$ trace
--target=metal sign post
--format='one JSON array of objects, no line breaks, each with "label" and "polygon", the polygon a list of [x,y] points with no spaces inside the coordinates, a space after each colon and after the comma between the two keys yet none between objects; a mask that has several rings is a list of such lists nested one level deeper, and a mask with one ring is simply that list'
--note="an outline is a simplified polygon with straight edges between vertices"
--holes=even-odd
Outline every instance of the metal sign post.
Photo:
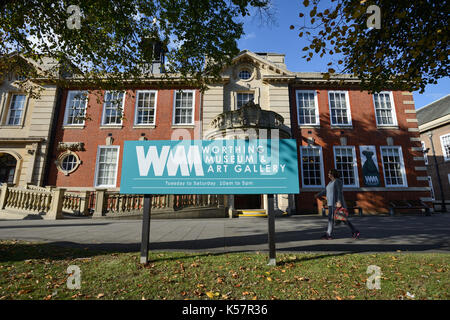
[{"label": "metal sign post", "polygon": [[268,216],[268,236],[269,256],[269,260],[268,265],[271,266],[275,266],[276,264],[276,258],[275,237],[275,223],[274,202],[274,194],[269,194],[267,195],[268,201],[267,200],[268,208],[267,206]]},{"label": "metal sign post", "polygon": [[145,193],[144,198],[143,215],[142,230],[141,251],[140,264],[144,264],[148,263],[148,252],[150,232],[150,217],[151,209],[152,195],[146,194]]},{"label": "metal sign post", "polygon": [[292,139],[249,139],[231,139],[229,140],[185,140],[125,141],[123,156],[120,189],[120,194],[144,194],[141,252],[140,263],[148,263],[148,255],[150,232],[150,216],[152,195],[175,194],[185,194],[187,189],[194,194],[267,194],[269,259],[269,265],[276,265],[275,240],[275,229],[274,194],[299,194],[297,150],[297,142]]}]

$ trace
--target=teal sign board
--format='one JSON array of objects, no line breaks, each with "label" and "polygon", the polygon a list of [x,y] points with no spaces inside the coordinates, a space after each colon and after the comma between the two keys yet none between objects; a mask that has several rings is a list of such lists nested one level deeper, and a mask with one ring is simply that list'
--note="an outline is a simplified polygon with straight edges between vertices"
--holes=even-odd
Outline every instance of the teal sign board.
[{"label": "teal sign board", "polygon": [[127,194],[290,194],[299,193],[297,150],[296,141],[292,139],[271,140],[267,139],[253,139],[249,140],[194,140],[172,141],[167,140],[151,141],[126,141],[124,146],[120,193]]}]

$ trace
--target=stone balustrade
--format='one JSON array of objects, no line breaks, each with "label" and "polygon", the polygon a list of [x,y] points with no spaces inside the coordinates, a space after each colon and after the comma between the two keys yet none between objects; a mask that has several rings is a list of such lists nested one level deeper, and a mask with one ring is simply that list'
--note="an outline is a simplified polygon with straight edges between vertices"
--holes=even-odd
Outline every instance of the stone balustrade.
[{"label": "stone balustrade", "polygon": [[[92,191],[67,191],[64,189],[52,187],[41,187],[29,185],[22,187],[14,187],[8,184],[3,184],[0,189],[0,219],[2,212],[19,214],[24,216],[29,215],[35,215],[45,219],[58,219],[63,218],[63,214],[67,215],[100,217],[103,216],[115,216],[138,215],[142,214],[144,195],[131,195],[99,189]],[[224,208],[224,197],[219,195],[202,195],[191,194],[187,195],[152,195],[152,213],[172,212],[193,209],[218,208]]]},{"label": "stone balustrade", "polygon": [[34,215],[43,217],[45,219],[56,219],[62,217],[62,204],[63,202],[65,189],[57,189],[49,188],[35,189],[27,187],[14,187],[11,185],[3,184],[1,188],[0,201],[0,215],[2,211],[17,213],[23,215]]},{"label": "stone balustrade", "polygon": [[[257,137],[261,138],[265,135],[265,138],[270,138],[271,130],[279,130],[279,138],[290,138],[290,131],[288,127],[284,125],[284,118],[276,112],[261,109],[260,106],[250,101],[241,108],[237,110],[228,111],[220,114],[213,119],[210,124],[210,128],[205,135],[207,139],[211,139],[211,140],[223,137],[224,135],[231,136],[235,136],[239,138],[244,138],[245,135],[255,135],[254,139]],[[266,134],[262,134],[262,130],[267,130]]]}]

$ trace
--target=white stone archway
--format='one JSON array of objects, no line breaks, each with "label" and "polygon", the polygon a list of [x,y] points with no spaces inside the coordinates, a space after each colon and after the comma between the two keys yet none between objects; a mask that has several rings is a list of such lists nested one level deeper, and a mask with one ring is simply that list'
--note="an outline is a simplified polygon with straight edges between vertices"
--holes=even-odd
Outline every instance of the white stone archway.
[{"label": "white stone archway", "polygon": [[18,153],[14,151],[6,149],[0,149],[0,156],[4,154],[6,154],[12,156],[16,161],[16,166],[14,174],[13,183],[16,187],[19,183],[20,175],[20,173],[22,166],[23,159],[21,155]]}]

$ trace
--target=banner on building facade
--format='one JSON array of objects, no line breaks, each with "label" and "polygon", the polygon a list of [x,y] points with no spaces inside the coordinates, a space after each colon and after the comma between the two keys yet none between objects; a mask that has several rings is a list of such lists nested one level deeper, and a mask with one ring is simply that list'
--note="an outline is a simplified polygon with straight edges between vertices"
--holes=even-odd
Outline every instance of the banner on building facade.
[{"label": "banner on building facade", "polygon": [[362,168],[363,178],[363,182],[364,186],[369,187],[375,187],[380,186],[380,176],[379,172],[375,146],[360,146],[360,152]]},{"label": "banner on building facade", "polygon": [[120,189],[120,193],[127,194],[290,194],[299,193],[297,149],[296,141],[292,139],[251,139],[249,140],[193,140],[173,141],[169,140],[149,141],[126,141],[124,147]]}]

